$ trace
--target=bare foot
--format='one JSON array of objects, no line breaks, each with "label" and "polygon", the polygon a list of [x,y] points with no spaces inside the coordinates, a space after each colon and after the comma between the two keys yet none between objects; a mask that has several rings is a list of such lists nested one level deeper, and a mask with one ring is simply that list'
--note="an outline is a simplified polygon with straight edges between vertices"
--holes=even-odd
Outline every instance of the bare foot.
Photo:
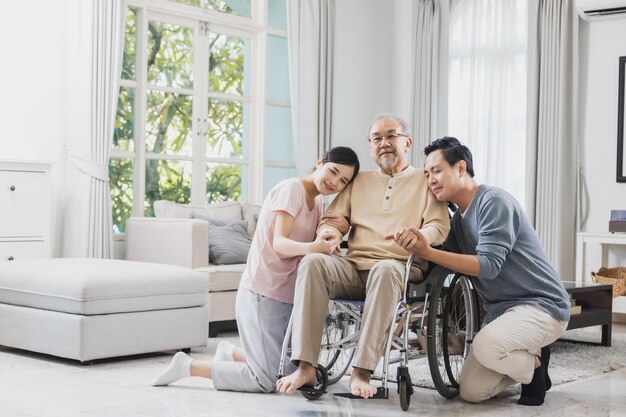
[{"label": "bare foot", "polygon": [[296,371],[293,373],[278,380],[276,386],[276,391],[280,393],[292,394],[299,388],[305,385],[313,387],[317,386],[316,368],[307,362],[301,361]]},{"label": "bare foot", "polygon": [[349,383],[349,387],[352,394],[366,399],[371,397],[375,395],[377,391],[376,387],[372,386],[369,382],[371,377],[371,371],[364,369],[354,367]]},{"label": "bare foot", "polygon": [[465,332],[460,332],[456,333],[450,333],[448,336],[448,355],[461,355],[464,353],[465,343],[465,336],[466,336]]}]

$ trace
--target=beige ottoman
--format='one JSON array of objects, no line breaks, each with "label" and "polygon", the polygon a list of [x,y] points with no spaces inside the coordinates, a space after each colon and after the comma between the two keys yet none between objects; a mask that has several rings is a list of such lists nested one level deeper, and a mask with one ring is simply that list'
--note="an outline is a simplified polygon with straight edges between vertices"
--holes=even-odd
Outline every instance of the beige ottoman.
[{"label": "beige ottoman", "polygon": [[118,260],[58,258],[48,259],[0,262],[0,345],[23,349],[81,361],[160,351],[206,346],[208,334],[207,296],[208,284],[203,274],[185,267]]}]

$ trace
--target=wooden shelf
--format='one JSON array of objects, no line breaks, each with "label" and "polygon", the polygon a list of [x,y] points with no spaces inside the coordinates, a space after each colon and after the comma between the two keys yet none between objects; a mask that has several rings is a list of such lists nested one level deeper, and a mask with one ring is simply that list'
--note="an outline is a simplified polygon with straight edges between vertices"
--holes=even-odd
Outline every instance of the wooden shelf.
[{"label": "wooden shelf", "polygon": [[564,286],[572,298],[576,300],[576,304],[582,307],[582,312],[571,316],[567,330],[602,325],[602,338],[600,344],[611,347],[612,316],[613,304],[612,289],[612,285],[590,284],[586,284],[580,285],[573,282],[564,282]]}]

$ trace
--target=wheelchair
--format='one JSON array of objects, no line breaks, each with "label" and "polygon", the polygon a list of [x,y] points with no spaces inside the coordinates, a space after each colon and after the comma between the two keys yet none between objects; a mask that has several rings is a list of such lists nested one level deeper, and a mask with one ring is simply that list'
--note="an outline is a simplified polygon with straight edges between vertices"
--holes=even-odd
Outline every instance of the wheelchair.
[{"label": "wheelchair", "polygon": [[[459,392],[459,378],[474,337],[480,327],[479,300],[469,277],[438,266],[431,266],[424,280],[417,284],[410,281],[409,276],[414,257],[410,256],[406,263],[404,281],[405,292],[396,309],[396,318],[389,332],[385,350],[383,354],[383,365],[381,383],[374,398],[389,398],[389,364],[399,363],[396,372],[396,384],[402,410],[408,410],[413,389],[408,368],[408,361],[426,357],[433,383],[439,394],[448,399],[454,398]],[[359,338],[363,301],[341,300],[332,299],[329,303],[322,338],[317,370],[318,387],[300,387],[301,395],[310,400],[318,399],[325,393],[328,386],[340,380],[350,367]],[[279,368],[278,379],[283,376],[286,362],[290,355],[290,344],[292,323],[290,319],[282,350],[282,360]],[[413,335],[427,346],[414,346],[409,339]],[[394,351],[399,354],[391,357]]]}]

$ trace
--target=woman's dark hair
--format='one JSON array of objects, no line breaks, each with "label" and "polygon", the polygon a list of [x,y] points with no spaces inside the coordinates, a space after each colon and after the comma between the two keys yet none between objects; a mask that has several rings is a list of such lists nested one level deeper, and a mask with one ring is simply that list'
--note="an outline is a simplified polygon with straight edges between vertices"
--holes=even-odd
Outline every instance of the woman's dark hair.
[{"label": "woman's dark hair", "polygon": [[452,166],[461,160],[465,161],[467,174],[468,172],[471,177],[474,177],[473,160],[471,152],[466,146],[461,144],[457,138],[445,136],[434,141],[425,147],[424,152],[426,156],[435,151],[440,150],[445,161]]},{"label": "woman's dark hair", "polygon": [[343,165],[354,166],[354,173],[352,177],[349,182],[351,182],[356,176],[359,171],[360,167],[359,159],[357,155],[351,148],[342,146],[338,146],[332,148],[328,150],[322,155],[321,160],[322,164],[330,162]]}]

